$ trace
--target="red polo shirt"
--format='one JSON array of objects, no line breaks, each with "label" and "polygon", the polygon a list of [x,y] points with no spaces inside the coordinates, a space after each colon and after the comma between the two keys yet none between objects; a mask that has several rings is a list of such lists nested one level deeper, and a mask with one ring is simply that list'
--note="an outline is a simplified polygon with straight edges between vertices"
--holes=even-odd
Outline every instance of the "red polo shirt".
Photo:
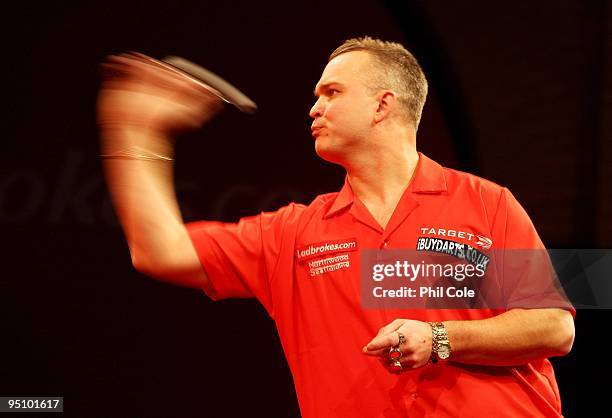
[{"label": "red polo shirt", "polygon": [[237,223],[197,222],[186,225],[209,280],[204,290],[211,299],[256,297],[275,321],[293,376],[303,418],[350,417],[384,418],[407,417],[561,417],[561,405],[552,365],[545,358],[517,367],[477,366],[451,362],[426,366],[397,375],[389,373],[376,359],[362,354],[361,348],[373,338],[381,327],[398,318],[434,321],[484,319],[500,313],[489,309],[426,310],[388,309],[363,309],[360,299],[360,267],[359,250],[370,248],[398,248],[415,249],[420,238],[438,234],[439,230],[455,231],[450,239],[472,245],[480,237],[494,248],[544,248],[528,216],[507,189],[472,175],[445,168],[420,153],[419,162],[411,183],[404,193],[386,228],[381,228],[362,203],[354,196],[348,180],[340,192],[318,196],[310,205],[290,204],[275,212],[244,218]]}]

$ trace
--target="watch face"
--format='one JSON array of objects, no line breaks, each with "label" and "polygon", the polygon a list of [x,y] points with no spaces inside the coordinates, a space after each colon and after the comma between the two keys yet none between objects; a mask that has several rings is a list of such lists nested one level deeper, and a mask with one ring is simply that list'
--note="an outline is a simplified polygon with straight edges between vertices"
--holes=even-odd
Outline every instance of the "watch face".
[{"label": "watch face", "polygon": [[450,354],[450,347],[447,345],[443,343],[440,343],[438,347],[438,349],[437,353],[439,358],[444,360],[449,358]]}]

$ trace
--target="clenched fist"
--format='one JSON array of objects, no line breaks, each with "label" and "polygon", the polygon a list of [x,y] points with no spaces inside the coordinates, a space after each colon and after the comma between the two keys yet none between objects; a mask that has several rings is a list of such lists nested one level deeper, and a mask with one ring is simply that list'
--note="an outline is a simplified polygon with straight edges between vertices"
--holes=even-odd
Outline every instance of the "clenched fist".
[{"label": "clenched fist", "polygon": [[430,359],[432,347],[432,334],[431,327],[428,323],[416,320],[402,319],[397,319],[380,329],[376,337],[367,344],[363,349],[363,353],[367,355],[379,357],[383,365],[391,371],[398,371],[391,368],[391,363],[389,359],[390,349],[400,343],[398,332],[402,334],[405,339],[399,348],[401,352],[401,356],[398,360],[404,369],[413,369],[426,365]]}]

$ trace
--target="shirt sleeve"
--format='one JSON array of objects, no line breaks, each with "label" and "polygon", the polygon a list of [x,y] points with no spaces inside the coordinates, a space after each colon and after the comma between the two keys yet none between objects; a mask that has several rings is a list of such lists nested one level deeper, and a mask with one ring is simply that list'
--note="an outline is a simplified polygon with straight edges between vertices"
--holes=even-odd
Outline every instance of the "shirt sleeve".
[{"label": "shirt sleeve", "polygon": [[575,310],[568,299],[557,276],[547,251],[527,213],[508,189],[503,187],[493,227],[494,254],[498,262],[502,278],[504,298],[507,308],[558,308],[567,309],[575,318]]},{"label": "shirt sleeve", "polygon": [[271,315],[273,310],[270,284],[272,276],[278,262],[282,247],[289,237],[292,225],[296,225],[304,205],[291,204],[278,210],[240,219],[237,223],[226,223],[211,221],[201,221],[185,224],[201,263],[209,279],[203,290],[213,301],[228,298],[257,298]]}]

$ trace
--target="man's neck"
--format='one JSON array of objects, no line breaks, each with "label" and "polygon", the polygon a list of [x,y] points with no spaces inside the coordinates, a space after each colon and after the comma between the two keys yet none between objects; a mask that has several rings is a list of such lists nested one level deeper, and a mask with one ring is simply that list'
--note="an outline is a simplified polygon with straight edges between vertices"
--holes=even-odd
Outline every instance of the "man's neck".
[{"label": "man's neck", "polygon": [[401,150],[377,150],[378,155],[372,155],[357,164],[347,167],[348,179],[354,194],[368,209],[373,217],[377,220],[381,227],[385,228],[402,195],[408,186],[413,176],[417,166],[419,157],[415,147],[410,145]]}]

